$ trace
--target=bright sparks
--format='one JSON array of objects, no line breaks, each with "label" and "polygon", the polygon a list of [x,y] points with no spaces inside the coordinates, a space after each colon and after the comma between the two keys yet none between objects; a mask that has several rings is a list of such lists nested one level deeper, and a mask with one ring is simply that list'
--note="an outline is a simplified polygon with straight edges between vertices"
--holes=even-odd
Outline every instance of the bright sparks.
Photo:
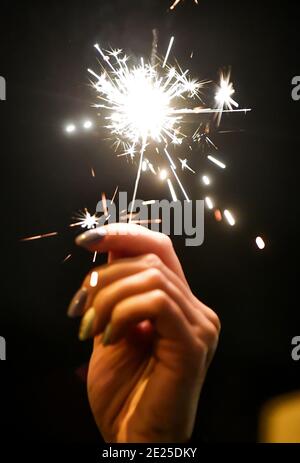
[{"label": "bright sparks", "polygon": [[85,209],[82,213],[81,210],[75,218],[79,220],[76,222],[71,224],[70,227],[75,227],[79,226],[82,228],[90,229],[94,228],[98,226],[98,220],[99,220],[96,214],[92,215]]},{"label": "bright sparks", "polygon": [[265,243],[262,237],[258,236],[255,241],[256,241],[256,244],[259,249],[262,250],[265,248]]},{"label": "bright sparks", "polygon": [[[107,127],[116,138],[130,143],[134,153],[139,145],[151,141],[168,144],[170,142],[178,144],[180,139],[179,134],[179,127],[182,116],[177,107],[179,99],[194,98],[203,84],[187,77],[187,71],[183,73],[173,67],[167,67],[161,74],[158,67],[147,64],[141,59],[141,64],[131,67],[127,65],[128,59],[126,55],[122,55],[120,50],[110,51],[105,54],[99,46],[95,45],[102,58],[110,69],[110,74],[105,69],[100,76],[90,69],[89,71],[97,80],[93,84],[102,103],[95,106],[109,111],[105,118],[108,122]],[[172,37],[166,57],[169,53],[173,42]],[[164,63],[161,70],[165,67]]]},{"label": "bright sparks", "polygon": [[215,96],[215,100],[217,105],[217,109],[220,111],[218,115],[218,122],[219,124],[224,109],[232,111],[233,107],[238,108],[239,106],[237,102],[233,100],[232,96],[235,92],[233,85],[230,81],[230,72],[226,75],[222,73],[220,79],[219,86]]},{"label": "bright sparks", "polygon": [[214,205],[210,197],[206,197],[205,200],[207,206],[211,211],[214,207]]},{"label": "bright sparks", "polygon": [[68,124],[65,129],[65,130],[67,133],[71,133],[75,132],[76,128],[77,127],[73,124]]},{"label": "bright sparks", "polygon": [[224,210],[224,215],[226,219],[230,226],[234,226],[236,222],[232,214],[229,210]]},{"label": "bright sparks", "polygon": [[[200,124],[199,128],[192,137],[193,141],[203,142],[203,136],[201,129],[204,123],[201,118],[207,119],[210,115],[216,116],[219,124],[223,112],[245,112],[249,109],[233,109],[238,107],[238,103],[232,99],[234,91],[229,75],[222,74],[218,89],[214,96],[216,107],[205,106],[200,96],[207,82],[192,79],[189,75],[189,71],[181,69],[179,63],[173,66],[168,63],[175,37],[171,37],[164,59],[160,59],[153,53],[149,63],[143,58],[133,64],[131,59],[123,53],[120,49],[105,51],[96,43],[95,47],[101,58],[101,70],[99,74],[90,69],[88,71],[93,77],[92,84],[97,93],[99,103],[94,106],[100,109],[105,128],[110,132],[116,150],[121,147],[123,151],[119,156],[129,156],[132,161],[137,157],[138,164],[129,218],[133,211],[138,188],[142,174],[149,170],[155,175],[164,180],[165,162],[169,163],[170,175],[174,177],[168,184],[172,198],[177,197],[175,189],[179,188],[185,199],[190,202],[189,196],[185,189],[179,176],[178,165],[180,161],[181,170],[188,170],[195,175],[195,171],[188,165],[187,159],[178,157],[176,162],[172,153],[174,149],[179,149],[184,140],[188,138],[189,126],[193,123],[190,116],[194,115],[200,118]],[[227,166],[211,155],[206,158],[223,169]],[[208,137],[206,129],[205,134],[205,142],[211,147],[218,149]],[[180,2],[176,1],[172,6],[173,9]],[[187,127],[187,133],[183,133],[183,127]],[[153,157],[154,149],[159,155]]]},{"label": "bright sparks", "polygon": [[[181,1],[182,0],[175,0],[173,4],[171,5],[170,10],[174,10],[176,7]],[[198,0],[194,0],[194,3],[197,4],[198,4]]]},{"label": "bright sparks", "polygon": [[90,286],[92,287],[96,287],[98,283],[98,273],[97,271],[93,271],[91,274],[90,279]]},{"label": "bright sparks", "polygon": [[159,178],[163,181],[167,179],[168,177],[168,172],[164,169],[162,170],[161,170],[159,174]]},{"label": "bright sparks", "polygon": [[203,182],[206,186],[210,185],[211,182],[209,177],[207,175],[203,175],[205,176],[202,176],[202,180]]},{"label": "bright sparks", "polygon": [[92,126],[93,125],[91,121],[90,120],[86,120],[85,122],[84,120],[83,127],[85,129],[90,129]]},{"label": "bright sparks", "polygon": [[227,168],[225,164],[214,157],[210,155],[208,155],[207,158],[209,160],[215,164],[219,167],[223,169]]}]

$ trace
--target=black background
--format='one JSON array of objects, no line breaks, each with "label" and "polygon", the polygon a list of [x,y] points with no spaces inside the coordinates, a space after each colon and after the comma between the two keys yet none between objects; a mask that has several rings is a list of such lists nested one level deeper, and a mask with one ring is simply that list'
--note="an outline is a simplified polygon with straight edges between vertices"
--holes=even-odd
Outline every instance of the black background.
[{"label": "black background", "polygon": [[[95,1],[35,2],[1,2],[0,74],[7,80],[7,102],[0,102],[0,141],[2,184],[1,206],[2,246],[1,256],[3,288],[1,293],[0,334],[7,340],[7,360],[0,365],[1,419],[8,436],[34,441],[59,442],[99,442],[99,435],[88,407],[83,376],[92,345],[77,342],[78,323],[66,318],[67,304],[90,266],[90,256],[73,246],[74,233],[67,229],[73,213],[86,206],[93,210],[102,190],[111,196],[117,184],[124,191],[132,192],[135,167],[116,157],[99,131],[67,137],[63,129],[67,122],[97,117],[91,106],[95,96],[88,84],[87,67],[97,68],[95,49],[91,46],[97,41],[106,46],[121,47],[137,56],[150,54],[153,26],[160,30],[159,51],[163,54],[171,35],[175,35],[174,54],[196,77],[217,79],[220,66],[231,65],[237,101],[253,110],[245,117],[224,118],[224,124],[245,130],[217,138],[223,158],[230,167],[224,173],[212,168],[216,181],[213,192],[223,206],[229,205],[239,219],[236,228],[217,223],[210,214],[206,214],[205,243],[199,248],[185,248],[183,238],[175,238],[174,243],[192,288],[201,299],[216,310],[222,320],[222,333],[217,354],[209,373],[201,399],[194,436],[195,442],[252,442],[258,439],[258,418],[262,404],[272,396],[299,388],[299,363],[291,360],[291,338],[300,334],[297,277],[299,150],[299,126],[300,103],[291,99],[292,77],[300,74],[299,53],[299,9],[294,2],[265,1],[199,0],[199,7],[186,0],[172,13],[168,12],[169,0],[99,0]],[[167,197],[167,191],[152,178],[141,186],[140,197]],[[193,198],[201,199],[205,193],[197,176],[191,177],[187,173],[182,175]],[[27,243],[19,242],[21,237],[57,230],[61,233],[58,237]],[[267,247],[263,252],[258,251],[253,241],[258,234],[266,237]],[[191,163],[199,171],[200,162],[194,152]],[[71,261],[61,264],[68,252],[74,252]],[[96,179],[90,176],[91,165],[96,170]],[[188,59],[194,49],[194,59]]]}]

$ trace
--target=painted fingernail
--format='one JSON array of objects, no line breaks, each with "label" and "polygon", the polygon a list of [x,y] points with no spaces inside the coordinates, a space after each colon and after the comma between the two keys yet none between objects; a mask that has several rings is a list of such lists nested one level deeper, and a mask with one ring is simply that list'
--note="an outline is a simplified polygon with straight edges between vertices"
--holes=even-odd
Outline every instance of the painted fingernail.
[{"label": "painted fingernail", "polygon": [[84,341],[88,339],[91,336],[92,332],[93,324],[95,317],[95,310],[92,306],[85,314],[81,321],[80,327],[79,330],[79,340]]},{"label": "painted fingernail", "polygon": [[103,334],[102,341],[103,346],[106,346],[110,344],[111,337],[111,333],[112,327],[110,322],[106,327],[106,328]]},{"label": "painted fingernail", "polygon": [[87,300],[88,292],[86,288],[81,288],[81,289],[77,291],[72,300],[68,308],[67,314],[69,317],[74,318],[82,315],[85,305]]},{"label": "painted fingernail", "polygon": [[77,245],[85,247],[96,244],[104,238],[106,234],[106,231],[104,227],[98,227],[96,228],[83,233],[77,237],[75,241]]}]

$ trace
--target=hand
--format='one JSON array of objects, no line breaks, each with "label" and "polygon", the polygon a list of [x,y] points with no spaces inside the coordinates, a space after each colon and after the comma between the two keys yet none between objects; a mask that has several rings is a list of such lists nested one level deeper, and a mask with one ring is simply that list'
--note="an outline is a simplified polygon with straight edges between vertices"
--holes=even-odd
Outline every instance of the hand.
[{"label": "hand", "polygon": [[113,224],[83,233],[76,242],[91,251],[109,252],[109,263],[92,271],[97,272],[98,280],[93,274],[93,287],[90,273],[85,279],[82,287],[70,306],[70,314],[85,312],[80,329],[80,339],[94,337],[94,346],[88,373],[88,398],[98,427],[106,442],[185,442],[191,437],[201,388],[209,365],[217,345],[220,325],[217,315],[192,294],[170,240],[167,236],[133,224]]}]

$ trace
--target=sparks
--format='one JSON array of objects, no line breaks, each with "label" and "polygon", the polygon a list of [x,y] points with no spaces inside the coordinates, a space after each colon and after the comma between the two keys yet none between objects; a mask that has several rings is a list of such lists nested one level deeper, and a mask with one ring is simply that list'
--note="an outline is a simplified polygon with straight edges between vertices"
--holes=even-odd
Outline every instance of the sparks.
[{"label": "sparks", "polygon": [[90,120],[86,120],[85,122],[84,120],[83,127],[84,129],[88,129],[92,128],[92,124],[93,125],[91,121]]},{"label": "sparks", "polygon": [[65,131],[68,133],[72,133],[75,132],[76,128],[77,127],[73,124],[69,124],[65,127]]},{"label": "sparks", "polygon": [[210,155],[208,155],[207,158],[209,160],[215,164],[219,167],[223,169],[227,168],[226,167],[226,165],[222,162],[214,157]]},{"label": "sparks", "polygon": [[[105,123],[106,128],[114,139],[113,143],[116,150],[123,146],[123,152],[119,156],[129,156],[133,160],[138,156],[138,165],[131,205],[131,215],[133,210],[141,175],[149,170],[155,175],[166,170],[161,168],[159,158],[155,158],[156,165],[149,161],[154,148],[158,153],[166,156],[171,171],[185,199],[189,201],[189,197],[179,177],[176,164],[170,148],[175,145],[181,145],[187,136],[182,130],[183,123],[191,122],[187,120],[188,115],[197,115],[201,116],[217,115],[219,120],[223,112],[242,111],[249,111],[232,108],[239,106],[231,97],[234,91],[228,76],[222,75],[220,85],[215,97],[217,104],[215,108],[205,107],[201,99],[202,90],[208,82],[190,78],[188,70],[182,70],[178,64],[171,66],[168,61],[175,37],[171,37],[164,59],[154,58],[152,52],[150,64],[143,57],[135,65],[131,65],[129,59],[120,49],[116,50],[104,51],[98,44],[94,45],[101,57],[102,72],[98,74],[92,70],[88,70],[93,78],[91,83],[96,91],[100,102],[94,106],[101,110],[101,116]],[[193,174],[195,171],[187,164],[187,160],[178,158],[181,164],[182,170],[189,169]],[[205,131],[206,143],[213,147],[217,148],[207,135],[209,131],[207,124]],[[210,156],[208,159],[225,169],[224,164]],[[198,129],[192,139],[200,141],[202,136]],[[154,40],[156,50],[158,41]],[[198,104],[193,103],[198,99]]]},{"label": "sparks", "polygon": [[265,248],[265,242],[262,237],[258,236],[255,241],[256,241],[256,244],[259,249],[262,250]]},{"label": "sparks", "polygon": [[214,206],[213,202],[210,197],[206,197],[205,200],[206,203],[208,208],[211,210],[215,207]]},{"label": "sparks", "polygon": [[[181,1],[182,0],[175,0],[173,4],[171,5],[170,10],[174,10],[176,7]],[[194,0],[194,3],[198,5],[198,0]]]},{"label": "sparks", "polygon": [[236,222],[232,214],[229,210],[224,210],[224,215],[226,219],[230,226],[234,226]]},{"label": "sparks", "polygon": [[45,238],[52,237],[58,235],[58,232],[52,232],[48,233],[36,235],[21,239],[21,241],[31,241]]},{"label": "sparks", "polygon": [[83,228],[90,229],[94,228],[98,226],[98,220],[99,220],[95,213],[94,216],[93,214],[92,216],[86,208],[84,211],[80,211],[74,219],[78,219],[78,221],[70,224],[70,227],[77,227],[79,226]]},{"label": "sparks", "polygon": [[181,166],[182,170],[188,169],[190,171],[195,174],[195,171],[186,163],[188,162],[187,159],[180,159],[179,157],[180,163],[181,161]]},{"label": "sparks", "polygon": [[234,100],[233,100],[232,96],[235,92],[233,85],[230,81],[230,73],[227,74],[221,73],[219,86],[215,95],[215,99],[219,112],[217,116],[218,123],[219,125],[224,109],[232,111],[233,107],[238,108],[239,104]]},{"label": "sparks", "polygon": [[202,176],[202,180],[203,182],[206,186],[210,185],[211,182],[209,177],[207,175],[203,175],[205,176]]}]

